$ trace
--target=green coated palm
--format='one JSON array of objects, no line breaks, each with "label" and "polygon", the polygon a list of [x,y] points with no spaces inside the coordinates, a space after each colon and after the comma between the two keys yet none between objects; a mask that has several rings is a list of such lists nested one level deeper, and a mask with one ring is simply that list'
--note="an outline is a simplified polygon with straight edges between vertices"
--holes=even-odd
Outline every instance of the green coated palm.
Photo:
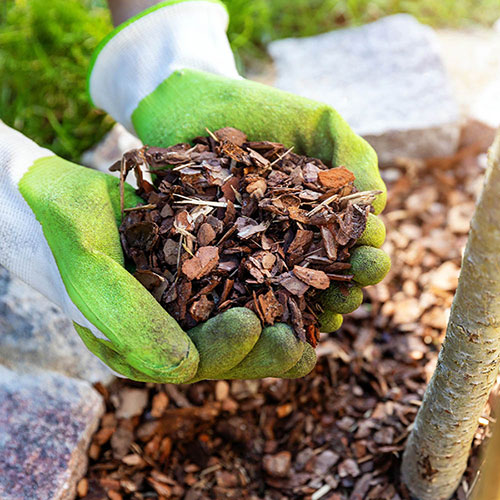
[{"label": "green coated palm", "polygon": [[[288,147],[294,146],[294,152],[318,158],[333,166],[345,166],[355,174],[355,184],[359,191],[374,190],[382,191],[373,204],[376,215],[382,211],[386,202],[386,187],[380,176],[376,153],[368,143],[356,134],[336,111],[327,105],[245,79],[234,79],[191,69],[177,70],[150,94],[141,101],[132,115],[132,121],[139,137],[146,144],[157,146],[167,146],[182,142],[188,142],[194,137],[206,134],[206,129],[215,130],[225,127],[233,127],[244,131],[250,140],[266,140],[279,142]],[[382,280],[390,269],[390,258],[380,249],[385,237],[385,226],[377,216],[370,214],[365,231],[351,257],[352,271],[356,284],[363,286],[375,284]],[[347,295],[334,284],[324,295],[321,301],[325,311],[319,318],[322,331],[330,332],[339,328],[342,323],[341,315],[355,310],[362,303],[362,292],[359,286],[351,287]]]}]

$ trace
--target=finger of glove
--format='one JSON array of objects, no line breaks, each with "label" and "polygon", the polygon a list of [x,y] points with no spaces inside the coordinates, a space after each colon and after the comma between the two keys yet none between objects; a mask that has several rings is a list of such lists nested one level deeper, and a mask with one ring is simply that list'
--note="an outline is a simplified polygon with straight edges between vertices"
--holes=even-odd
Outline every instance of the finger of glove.
[{"label": "finger of glove", "polygon": [[304,346],[304,350],[302,355],[298,362],[290,369],[280,376],[283,378],[287,378],[291,379],[304,377],[312,371],[316,365],[317,359],[316,353],[314,349],[310,344],[306,343]]},{"label": "finger of glove", "polygon": [[109,367],[116,372],[121,375],[135,381],[144,382],[162,383],[165,380],[154,378],[141,372],[129,364],[125,357],[118,352],[114,350],[112,342],[102,339],[96,338],[89,329],[82,326],[74,322],[73,324],[77,332],[87,348]]},{"label": "finger of glove", "polygon": [[251,352],[258,340],[262,330],[260,320],[253,312],[246,308],[239,307],[231,309],[216,316],[188,331],[188,335],[197,347],[200,359],[195,377],[190,382],[206,379],[224,378],[223,374],[238,365]]},{"label": "finger of glove", "polygon": [[38,160],[19,182],[19,189],[40,222],[45,236],[53,254],[68,294],[73,302],[88,320],[94,325],[111,341],[114,350],[120,353],[128,364],[154,379],[169,382],[181,382],[192,378],[197,369],[198,355],[195,346],[174,320],[164,310],[153,297],[123,266],[123,257],[116,222],[116,212],[108,190],[109,176],[71,163],[56,157]]},{"label": "finger of glove", "polygon": [[382,281],[389,271],[391,266],[391,262],[389,257],[382,249],[364,245],[360,245],[352,250],[350,260],[351,267],[349,271],[353,276],[354,281],[361,286],[365,286],[374,285]]},{"label": "finger of glove", "polygon": [[220,378],[227,379],[256,379],[268,377],[280,377],[291,369],[298,363],[302,356],[305,348],[305,343],[297,339],[292,329],[287,325],[283,323],[279,323],[272,326],[264,328],[259,339],[252,350],[241,363],[223,374]]},{"label": "finger of glove", "polygon": [[352,252],[350,260],[351,266],[348,272],[353,274],[353,283],[341,285],[334,283],[321,295],[320,302],[324,312],[318,316],[320,324],[320,331],[327,333],[333,332],[341,327],[343,319],[341,315],[350,313],[357,309],[361,304],[363,300],[363,296],[362,287],[375,284],[379,282],[386,276],[390,269],[391,262],[389,256],[382,250],[378,248],[363,245],[355,248]]},{"label": "finger of glove", "polygon": [[[379,173],[376,154],[369,144],[355,133],[337,112],[325,104],[291,94],[268,86],[242,79],[234,79],[190,69],[184,69],[175,72],[156,88],[154,92],[142,100],[132,114],[132,119],[136,132],[143,142],[160,146],[164,146],[190,141],[196,136],[206,134],[206,128],[213,130],[228,126],[239,128],[247,134],[250,140],[267,140],[280,142],[289,147],[293,145],[296,152],[319,158],[336,166],[344,165],[354,173],[356,178],[355,185],[360,190],[380,190],[384,192],[374,202],[375,213],[379,213],[385,205],[386,189]],[[189,119],[185,116],[189,109]]]},{"label": "finger of glove", "polygon": [[339,329],[343,322],[343,317],[341,314],[337,313],[330,309],[326,309],[318,316],[319,326],[320,332],[325,333],[331,333]]},{"label": "finger of glove", "polygon": [[362,245],[371,246],[377,248],[381,247],[385,240],[386,234],[386,230],[385,226],[380,217],[370,213],[367,218],[366,227],[361,237],[357,240],[356,245]]},{"label": "finger of glove", "polygon": [[363,300],[362,287],[375,284],[379,282],[386,276],[390,269],[391,262],[389,256],[381,249],[363,245],[355,248],[351,253],[349,273],[353,274],[353,283],[350,283],[341,285],[334,283],[323,293],[320,299],[320,303],[325,311],[331,311],[340,314],[347,314],[352,312],[360,306]]}]

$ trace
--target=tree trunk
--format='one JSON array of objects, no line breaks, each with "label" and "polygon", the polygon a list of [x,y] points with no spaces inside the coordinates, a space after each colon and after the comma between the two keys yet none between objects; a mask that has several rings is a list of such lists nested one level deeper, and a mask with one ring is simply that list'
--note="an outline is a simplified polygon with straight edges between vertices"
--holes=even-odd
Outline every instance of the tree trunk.
[{"label": "tree trunk", "polygon": [[481,414],[497,375],[500,361],[500,133],[498,133],[489,155],[489,165],[482,193],[475,211],[463,259],[458,287],[453,303],[445,339],[438,360],[435,372],[426,390],[421,408],[418,413],[403,456],[402,473],[404,481],[414,496],[421,500],[444,500],[449,498],[458,486],[466,466],[472,440]]}]

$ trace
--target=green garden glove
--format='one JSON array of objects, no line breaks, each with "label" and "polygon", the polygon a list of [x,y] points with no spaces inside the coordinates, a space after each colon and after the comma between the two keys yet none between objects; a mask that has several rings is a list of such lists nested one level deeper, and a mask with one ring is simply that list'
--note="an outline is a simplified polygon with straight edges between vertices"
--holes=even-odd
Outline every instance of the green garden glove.
[{"label": "green garden glove", "polygon": [[228,20],[227,12],[220,2],[207,0],[169,0],[147,10],[120,26],[106,38],[95,53],[89,75],[89,92],[94,103],[108,112],[148,145],[165,147],[181,142],[188,142],[197,136],[206,134],[206,128],[213,131],[225,127],[233,127],[244,131],[250,140],[268,140],[282,143],[287,147],[294,146],[294,152],[318,158],[333,166],[345,166],[355,174],[355,185],[360,191],[381,190],[374,203],[375,214],[369,216],[367,228],[350,256],[355,284],[346,291],[333,284],[324,294],[322,300],[324,311],[320,318],[322,332],[332,332],[340,327],[343,314],[353,311],[361,304],[363,296],[361,287],[378,283],[389,272],[390,260],[380,248],[385,238],[385,227],[376,215],[385,207],[386,189],[379,173],[376,154],[367,142],[355,134],[335,110],[324,104],[243,79],[238,75],[225,32]]},{"label": "green garden glove", "polygon": [[[141,381],[181,383],[210,378],[257,378],[269,376],[295,377],[304,375],[314,367],[315,354],[310,346],[296,339],[288,326],[282,324],[262,331],[259,319],[249,309],[235,308],[206,322],[186,334],[149,293],[123,266],[123,258],[118,229],[121,220],[120,207],[119,180],[109,175],[79,166],[55,156],[0,121],[0,263],[61,307],[73,321],[76,329],[86,346],[118,374]],[[126,206],[135,206],[140,200],[128,185],[125,198]]]}]

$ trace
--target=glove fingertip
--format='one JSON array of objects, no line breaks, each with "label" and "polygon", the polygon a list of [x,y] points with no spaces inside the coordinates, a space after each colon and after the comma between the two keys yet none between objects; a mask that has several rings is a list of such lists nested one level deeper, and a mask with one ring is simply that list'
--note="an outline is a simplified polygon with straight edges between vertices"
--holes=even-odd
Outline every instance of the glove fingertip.
[{"label": "glove fingertip", "polygon": [[349,285],[342,289],[337,285],[333,284],[322,294],[320,301],[325,311],[330,311],[341,314],[347,314],[357,309],[361,304],[363,300],[363,293],[361,287],[355,284],[353,285]]},{"label": "glove fingertip", "polygon": [[292,379],[304,377],[312,371],[316,365],[317,359],[316,353],[314,349],[310,344],[306,344],[302,356],[298,362],[289,370],[281,376],[283,378]]},{"label": "glove fingertip", "polygon": [[365,230],[362,235],[357,242],[358,245],[362,245],[371,246],[376,248],[380,248],[385,241],[386,233],[386,229],[384,224],[380,218],[373,214],[369,214],[367,221]]},{"label": "glove fingertip", "polygon": [[326,333],[331,333],[339,329],[343,322],[343,316],[331,310],[326,310],[318,317],[320,325],[320,331]]},{"label": "glove fingertip", "polygon": [[281,377],[283,373],[291,369],[300,359],[304,351],[305,343],[298,340],[290,326],[283,323],[278,323],[264,329],[254,348],[242,362],[224,374],[224,378],[233,379],[252,379],[270,377]]},{"label": "glove fingertip", "polygon": [[391,267],[391,262],[387,253],[380,249],[369,246],[361,246],[354,249],[351,255],[350,264],[351,262],[351,271],[354,276],[354,281],[363,286],[373,285],[379,283],[388,273]]}]

